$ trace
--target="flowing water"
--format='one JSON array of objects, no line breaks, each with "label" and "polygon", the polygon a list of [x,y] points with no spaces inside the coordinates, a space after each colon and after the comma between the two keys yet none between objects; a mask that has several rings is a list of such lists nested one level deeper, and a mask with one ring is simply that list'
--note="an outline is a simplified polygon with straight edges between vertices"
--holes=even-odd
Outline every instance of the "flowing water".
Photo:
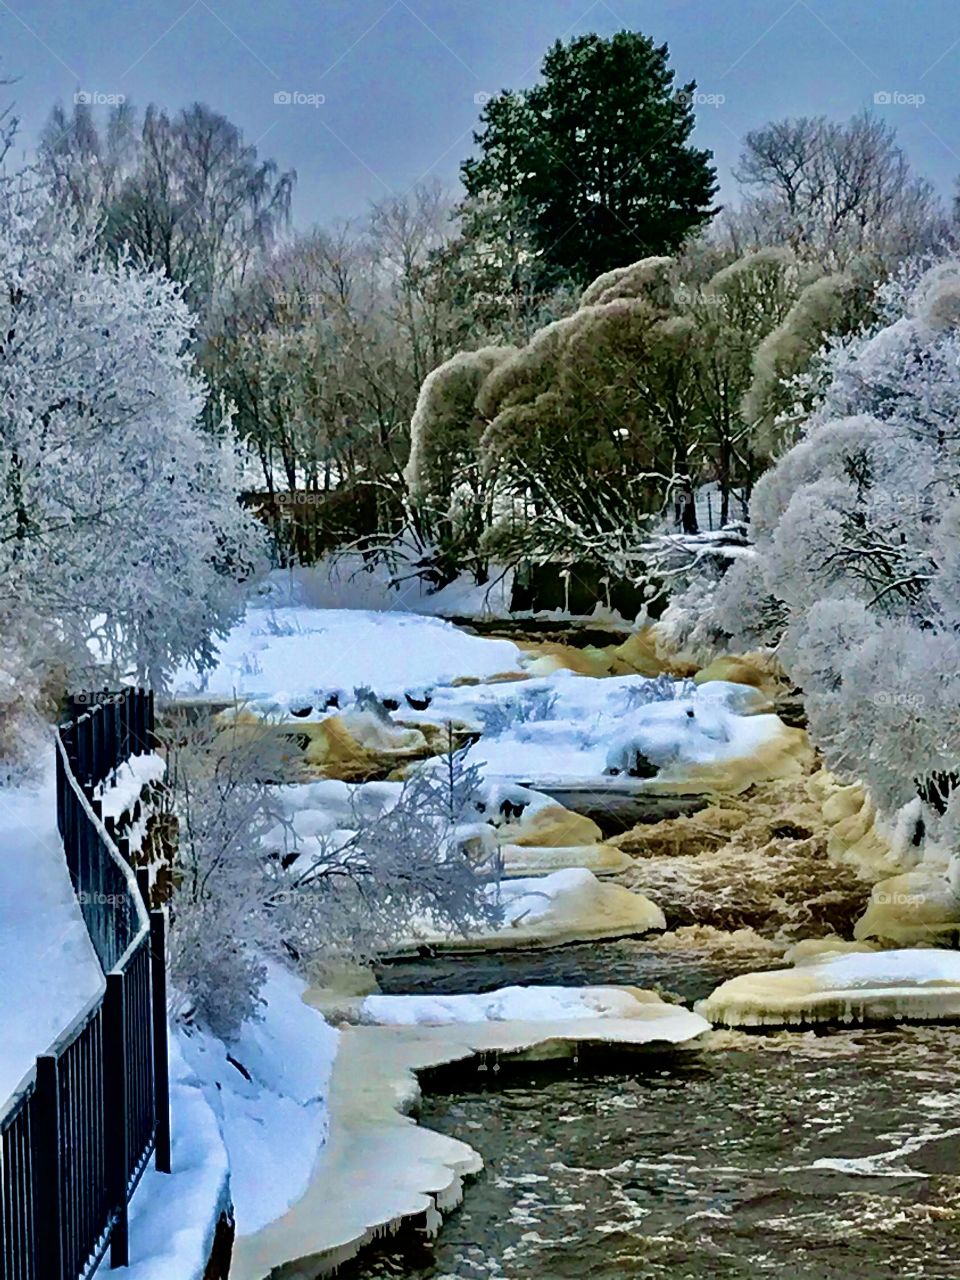
[{"label": "flowing water", "polygon": [[[341,1274],[364,1280],[623,1280],[756,1280],[960,1280],[960,1026],[902,1027],[891,1029],[824,1029],[823,1034],[710,1032],[696,1045],[669,1052],[581,1050],[578,1061],[539,1066],[482,1061],[425,1076],[421,1124],[467,1141],[481,1153],[486,1166],[432,1242],[411,1228],[342,1269]],[[743,827],[724,825],[715,851],[707,830],[685,845],[635,843],[638,861],[630,885],[660,902],[673,935],[533,951],[410,960],[384,966],[378,976],[384,993],[480,992],[515,983],[644,986],[688,1005],[739,972],[782,966],[782,950],[769,942],[776,932],[789,940],[849,929],[863,910],[867,887],[835,866],[823,885],[824,841],[808,838],[822,823],[801,782],[756,788]],[[691,924],[709,926],[704,934],[683,932]]]},{"label": "flowing water", "polygon": [[[482,1153],[486,1166],[432,1243],[411,1231],[362,1257],[344,1275],[447,1280],[616,1280],[626,1277],[672,1280],[737,1280],[769,1275],[791,1280],[956,1279],[960,1274],[960,1029],[947,1026],[754,1035],[710,1032],[703,1047],[666,1053],[582,1054],[578,1064],[457,1066],[427,1078],[420,1123],[470,1142]],[[734,972],[771,963],[770,955],[715,959],[642,941],[598,944],[533,954],[412,962],[388,966],[380,977],[384,991],[486,990],[510,982],[630,982],[694,1000]]]},{"label": "flowing water", "polygon": [[663,997],[687,1004],[708,995],[718,984],[738,973],[782,966],[781,953],[742,946],[707,953],[693,948],[665,944],[670,938],[627,939],[564,946],[552,949],[478,953],[467,956],[439,956],[428,961],[400,961],[385,965],[376,973],[383,994],[451,994],[488,991],[514,984],[582,986],[589,985],[629,985],[658,991]]}]

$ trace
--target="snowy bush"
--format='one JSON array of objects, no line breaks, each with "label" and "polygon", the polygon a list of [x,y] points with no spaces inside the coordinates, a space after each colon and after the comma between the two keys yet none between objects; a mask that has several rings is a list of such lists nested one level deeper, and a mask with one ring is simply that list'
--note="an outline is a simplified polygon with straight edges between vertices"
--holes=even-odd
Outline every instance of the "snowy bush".
[{"label": "snowy bush", "polygon": [[[347,829],[294,845],[289,852],[298,854],[287,871],[284,935],[316,974],[350,963],[366,963],[404,938],[414,920],[429,920],[435,928],[460,933],[499,922],[497,903],[483,889],[500,879],[499,849],[490,843],[471,840],[478,815],[480,770],[466,761],[467,748],[453,750],[452,741],[446,754],[416,769],[404,783],[395,802],[372,815],[356,807]],[[359,807],[360,787],[353,794]]]},{"label": "snowy bush", "polygon": [[283,888],[283,865],[265,857],[260,842],[283,818],[269,782],[284,776],[280,739],[266,725],[262,728],[234,721],[224,727],[206,723],[190,725],[185,716],[177,716],[163,732],[170,800],[179,833],[174,895],[171,902],[170,971],[175,1010],[185,1019],[198,1021],[218,1035],[228,1035],[257,1013],[259,992],[266,978],[265,957],[283,950],[282,926],[279,916],[270,909],[273,896]]},{"label": "snowy bush", "polygon": [[526,692],[520,697],[495,700],[481,704],[479,710],[484,732],[491,737],[496,737],[508,732],[518,725],[548,720],[553,717],[558,699],[557,692],[541,687]]},{"label": "snowy bush", "polygon": [[415,772],[390,801],[370,807],[363,786],[353,789],[349,815],[338,817],[335,829],[300,837],[284,805],[285,745],[273,726],[234,719],[225,726],[174,724],[167,731],[168,776],[180,837],[175,891],[171,905],[170,970],[179,1016],[201,1023],[220,1036],[233,1034],[243,1021],[256,1017],[268,956],[292,959],[315,974],[373,959],[404,936],[413,920],[427,918],[441,927],[459,932],[498,921],[498,909],[484,887],[500,879],[499,851],[494,840],[477,838],[479,771],[466,763],[464,750],[451,750]]},{"label": "snowy bush", "polygon": [[920,796],[934,820],[947,809],[960,772],[960,435],[956,424],[960,399],[960,310],[955,305],[959,264],[941,264],[919,276],[907,270],[880,293],[883,319],[855,338],[825,353],[828,376],[821,402],[806,424],[803,436],[757,484],[750,511],[756,556],[733,569],[718,589],[714,617],[744,644],[782,631],[779,653],[790,672],[805,690],[811,731],[832,769],[863,780],[882,809],[890,814]]},{"label": "snowy bush", "polygon": [[659,676],[646,680],[641,684],[629,686],[625,693],[625,707],[628,711],[657,702],[669,701],[691,697],[696,690],[696,686],[692,680],[676,680],[664,673]]}]

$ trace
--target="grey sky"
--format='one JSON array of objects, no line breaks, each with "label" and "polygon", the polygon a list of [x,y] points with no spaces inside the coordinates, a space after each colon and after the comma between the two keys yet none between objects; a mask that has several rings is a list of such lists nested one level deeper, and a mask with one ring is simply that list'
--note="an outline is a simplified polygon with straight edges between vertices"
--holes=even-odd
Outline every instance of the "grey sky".
[{"label": "grey sky", "polygon": [[[631,27],[668,43],[679,80],[696,79],[706,101],[698,107],[697,143],[714,150],[726,197],[743,132],[769,119],[804,113],[844,118],[867,105],[895,123],[914,165],[947,194],[960,168],[960,2],[950,0],[309,0],[0,0],[0,47],[5,71],[19,80],[9,91],[22,121],[20,148],[29,151],[54,100],[70,102],[78,89],[97,95],[123,94],[141,107],[152,100],[173,109],[199,98],[231,117],[266,155],[299,172],[294,214],[299,225],[360,213],[368,200],[406,188],[427,174],[455,183],[459,161],[469,153],[479,95],[532,83],[546,47],[558,36]],[[322,104],[274,102],[282,92],[326,99]],[[876,93],[891,93],[895,101],[874,106]]]}]

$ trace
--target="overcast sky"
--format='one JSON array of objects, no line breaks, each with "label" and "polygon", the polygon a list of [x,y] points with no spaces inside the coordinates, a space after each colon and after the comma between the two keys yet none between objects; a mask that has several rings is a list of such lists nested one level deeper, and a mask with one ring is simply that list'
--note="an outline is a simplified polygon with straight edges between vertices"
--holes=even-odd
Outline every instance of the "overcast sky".
[{"label": "overcast sky", "polygon": [[915,166],[947,195],[960,169],[960,4],[955,0],[219,0],[217,0],[0,0],[0,45],[4,70],[18,81],[7,90],[22,121],[19,150],[28,152],[54,100],[70,103],[78,90],[98,97],[122,94],[141,107],[152,100],[172,110],[199,99],[232,118],[263,154],[298,172],[294,216],[300,226],[361,213],[369,200],[404,190],[428,174],[454,185],[460,161],[469,153],[481,95],[531,84],[547,46],[558,37],[630,27],[668,44],[678,80],[696,79],[702,96],[695,141],[714,151],[725,198],[732,194],[730,175],[743,133],[771,118],[820,113],[843,119],[866,106],[893,122]]}]

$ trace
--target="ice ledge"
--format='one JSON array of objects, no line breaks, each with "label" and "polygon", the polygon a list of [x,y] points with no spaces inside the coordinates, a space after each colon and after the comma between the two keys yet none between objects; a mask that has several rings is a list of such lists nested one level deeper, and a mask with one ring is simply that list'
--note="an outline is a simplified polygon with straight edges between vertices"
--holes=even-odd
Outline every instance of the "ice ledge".
[{"label": "ice ledge", "polygon": [[935,1021],[960,1019],[960,953],[932,949],[909,949],[836,955],[792,969],[743,974],[724,983],[696,1006],[696,1011],[713,1022],[729,1026],[800,1026],[829,1022],[852,1023],[903,1021]]},{"label": "ice ledge", "polygon": [[462,1199],[464,1178],[482,1169],[482,1157],[468,1145],[419,1126],[409,1113],[420,1096],[415,1072],[494,1052],[540,1058],[574,1055],[577,1044],[676,1044],[691,1040],[709,1027],[704,1019],[681,1007],[668,1005],[643,992],[628,1016],[466,1023],[439,1025],[357,1027],[343,1031],[330,1089],[330,1135],[305,1196],[282,1217],[254,1235],[237,1238],[230,1280],[306,1280],[330,1273],[374,1239],[397,1230],[407,1219],[419,1219],[436,1230],[443,1214]]}]

